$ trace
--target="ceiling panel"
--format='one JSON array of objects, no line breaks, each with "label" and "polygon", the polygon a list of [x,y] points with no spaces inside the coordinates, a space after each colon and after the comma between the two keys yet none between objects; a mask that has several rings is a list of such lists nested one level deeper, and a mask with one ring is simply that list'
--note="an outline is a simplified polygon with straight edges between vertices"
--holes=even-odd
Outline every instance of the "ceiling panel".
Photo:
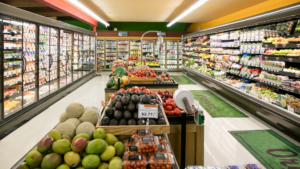
[{"label": "ceiling panel", "polygon": [[221,17],[238,11],[255,5],[264,2],[268,0],[208,0],[208,1],[197,9],[193,11],[189,14],[180,20],[179,22],[197,23],[201,23],[210,21]]}]

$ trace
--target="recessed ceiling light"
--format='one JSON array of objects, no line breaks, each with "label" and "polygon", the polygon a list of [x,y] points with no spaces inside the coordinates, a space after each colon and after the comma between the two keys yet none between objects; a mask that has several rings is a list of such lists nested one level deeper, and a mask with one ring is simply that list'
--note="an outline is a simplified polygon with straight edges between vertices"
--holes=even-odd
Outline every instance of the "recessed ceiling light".
[{"label": "recessed ceiling light", "polygon": [[108,23],[101,18],[96,14],[88,8],[78,1],[76,0],[69,0],[70,2],[76,6],[81,9],[95,19],[107,26],[109,26],[109,23]]},{"label": "recessed ceiling light", "polygon": [[194,10],[202,5],[207,1],[209,0],[200,0],[198,1],[191,6],[177,17],[168,24],[167,27],[169,27],[175,23],[179,20],[181,19],[188,14]]}]

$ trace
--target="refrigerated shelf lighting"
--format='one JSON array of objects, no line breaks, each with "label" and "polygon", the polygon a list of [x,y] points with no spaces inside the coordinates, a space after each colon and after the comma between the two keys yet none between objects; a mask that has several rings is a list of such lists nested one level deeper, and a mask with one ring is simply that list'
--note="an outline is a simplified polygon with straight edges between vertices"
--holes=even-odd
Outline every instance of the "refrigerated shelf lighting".
[{"label": "refrigerated shelf lighting", "polygon": [[92,11],[77,0],[67,0],[70,2],[87,13],[92,17],[102,23],[106,26],[110,26],[108,25],[110,24],[105,21]]},{"label": "refrigerated shelf lighting", "polygon": [[173,20],[166,26],[169,27],[171,26],[179,20],[181,19],[188,14],[194,10],[202,5],[209,0],[200,0],[198,1],[191,6],[181,14]]}]

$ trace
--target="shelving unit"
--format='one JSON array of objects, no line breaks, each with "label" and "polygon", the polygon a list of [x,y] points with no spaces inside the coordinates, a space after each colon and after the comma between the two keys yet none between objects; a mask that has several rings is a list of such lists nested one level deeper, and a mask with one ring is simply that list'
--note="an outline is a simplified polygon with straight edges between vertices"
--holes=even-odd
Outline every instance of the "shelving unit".
[{"label": "shelving unit", "polygon": [[106,40],[106,46],[105,50],[106,54],[105,55],[105,68],[107,69],[111,69],[112,65],[112,62],[116,60],[117,58],[117,40]]},{"label": "shelving unit", "polygon": [[99,39],[97,41],[97,55],[96,53],[97,57],[97,74],[100,74],[102,69],[104,69],[105,53],[105,40]]}]

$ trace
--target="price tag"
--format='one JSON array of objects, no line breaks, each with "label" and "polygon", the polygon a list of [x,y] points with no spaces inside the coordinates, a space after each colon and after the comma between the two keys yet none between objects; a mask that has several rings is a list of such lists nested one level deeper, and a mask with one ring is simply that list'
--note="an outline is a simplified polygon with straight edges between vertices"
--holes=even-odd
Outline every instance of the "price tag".
[{"label": "price tag", "polygon": [[292,62],[293,59],[292,58],[288,58],[289,62]]},{"label": "price tag", "polygon": [[138,118],[156,118],[157,120],[158,116],[158,106],[156,105],[143,104],[139,104],[138,111]]},{"label": "price tag", "polygon": [[104,109],[103,109],[105,106],[104,101],[101,101],[101,102],[98,107],[97,114],[98,112],[98,122],[100,120],[102,112]]}]

